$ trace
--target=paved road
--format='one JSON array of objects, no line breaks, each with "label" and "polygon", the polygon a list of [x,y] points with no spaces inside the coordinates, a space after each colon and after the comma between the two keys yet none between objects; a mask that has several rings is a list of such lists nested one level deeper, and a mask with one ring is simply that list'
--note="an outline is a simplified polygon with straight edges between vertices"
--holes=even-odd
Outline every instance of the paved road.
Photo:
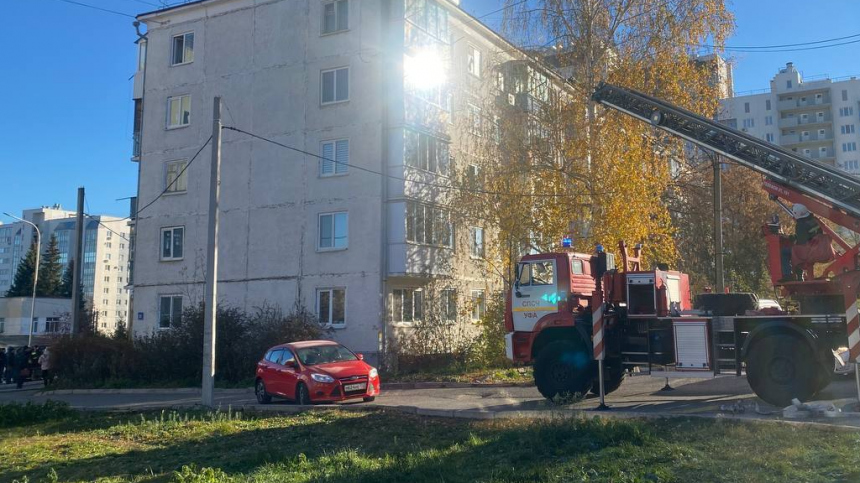
[{"label": "paved road", "polygon": [[[672,379],[673,391],[660,391],[666,380],[643,376],[628,378],[618,391],[607,396],[607,403],[618,413],[628,412],[659,415],[711,415],[725,413],[721,408],[738,404],[745,406],[745,415],[762,417],[754,412],[754,402],[758,402],[760,413],[779,410],[757,399],[749,388],[744,377],[724,377],[716,379]],[[429,414],[450,415],[466,413],[474,417],[502,417],[515,416],[523,411],[548,413],[559,408],[543,399],[534,387],[486,387],[386,390],[383,383],[383,393],[374,403],[366,404],[360,402],[356,404],[400,408]],[[77,408],[95,410],[135,410],[193,406],[199,403],[199,393],[188,391],[154,390],[135,394],[42,394],[40,383],[30,383],[22,390],[15,390],[13,386],[0,386],[0,402],[42,402],[49,399],[64,401]],[[258,407],[250,389],[246,391],[220,390],[216,392],[216,403],[225,408]],[[833,383],[819,395],[819,399],[836,399],[856,397],[853,381],[847,378]],[[566,409],[593,409],[600,403],[594,396],[583,401],[565,406]],[[296,407],[286,401],[276,401],[268,409],[290,410]]]}]

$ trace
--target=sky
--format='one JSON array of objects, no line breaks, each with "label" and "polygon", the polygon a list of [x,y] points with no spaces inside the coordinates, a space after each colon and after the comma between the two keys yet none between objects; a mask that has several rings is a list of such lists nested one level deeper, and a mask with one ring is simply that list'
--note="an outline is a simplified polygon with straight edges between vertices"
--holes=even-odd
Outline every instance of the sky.
[{"label": "sky", "polygon": [[[0,33],[0,148],[0,211],[19,215],[23,209],[58,203],[73,211],[77,187],[84,186],[87,191],[87,213],[127,216],[128,200],[119,200],[136,194],[137,164],[130,161],[132,122],[131,78],[136,65],[135,33],[131,18],[69,3],[78,2],[131,15],[151,10],[158,0],[4,0],[5,23]],[[830,0],[815,2],[800,0],[745,0],[728,4],[735,16],[736,30],[727,43],[730,47],[792,44],[860,34],[860,0]],[[860,75],[860,44],[799,52],[757,53],[733,53],[735,92],[767,88],[770,78],[789,60],[807,77],[824,74],[834,77]],[[479,18],[502,7],[502,0],[462,0],[462,7]],[[481,18],[490,25],[498,26],[502,13],[497,13]],[[0,221],[11,222],[10,218],[0,215]]]}]

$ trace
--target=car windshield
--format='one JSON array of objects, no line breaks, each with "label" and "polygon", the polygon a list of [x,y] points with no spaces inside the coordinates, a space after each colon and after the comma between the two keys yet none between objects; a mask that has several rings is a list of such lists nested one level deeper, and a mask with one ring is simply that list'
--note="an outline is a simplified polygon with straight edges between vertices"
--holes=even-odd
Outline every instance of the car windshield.
[{"label": "car windshield", "polygon": [[297,349],[297,355],[301,362],[306,365],[314,365],[330,363],[334,362],[351,361],[357,360],[357,357],[348,349],[340,345],[324,345]]}]

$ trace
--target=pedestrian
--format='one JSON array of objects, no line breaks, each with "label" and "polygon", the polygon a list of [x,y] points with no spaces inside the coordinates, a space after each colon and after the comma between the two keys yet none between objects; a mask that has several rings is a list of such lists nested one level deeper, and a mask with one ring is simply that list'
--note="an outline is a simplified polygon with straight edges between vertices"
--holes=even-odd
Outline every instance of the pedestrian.
[{"label": "pedestrian", "polygon": [[45,388],[51,384],[52,371],[51,360],[51,355],[49,349],[46,347],[43,351],[38,361],[41,368],[41,373]]},{"label": "pedestrian", "polygon": [[7,363],[7,357],[5,348],[0,348],[0,384],[5,382],[4,376],[5,370]]},{"label": "pedestrian", "polygon": [[15,379],[17,349],[13,347],[9,347],[7,350],[7,367],[5,373],[5,380],[6,384],[11,384]]},{"label": "pedestrian", "polygon": [[30,354],[29,346],[24,346],[18,350],[15,358],[16,364],[15,372],[16,380],[16,385],[18,389],[23,388],[24,381],[30,374],[28,365]]}]

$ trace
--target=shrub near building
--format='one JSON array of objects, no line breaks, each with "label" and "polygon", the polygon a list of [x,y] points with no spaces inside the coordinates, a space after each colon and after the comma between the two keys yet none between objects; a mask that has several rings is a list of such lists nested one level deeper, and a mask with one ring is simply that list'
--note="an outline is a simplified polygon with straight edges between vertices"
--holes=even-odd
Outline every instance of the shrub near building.
[{"label": "shrub near building", "polygon": [[[54,366],[61,385],[69,387],[166,385],[170,386],[197,385],[202,370],[203,323],[204,313],[202,304],[185,310],[180,322],[169,330],[163,330],[147,336],[129,340],[120,332],[115,338],[97,334],[58,338],[52,346]],[[218,308],[216,379],[224,383],[241,383],[253,376],[256,363],[267,349],[276,343],[323,338],[326,333],[315,316],[303,307],[297,305],[288,315],[276,307],[266,306],[248,314],[236,308],[222,307]]]}]

